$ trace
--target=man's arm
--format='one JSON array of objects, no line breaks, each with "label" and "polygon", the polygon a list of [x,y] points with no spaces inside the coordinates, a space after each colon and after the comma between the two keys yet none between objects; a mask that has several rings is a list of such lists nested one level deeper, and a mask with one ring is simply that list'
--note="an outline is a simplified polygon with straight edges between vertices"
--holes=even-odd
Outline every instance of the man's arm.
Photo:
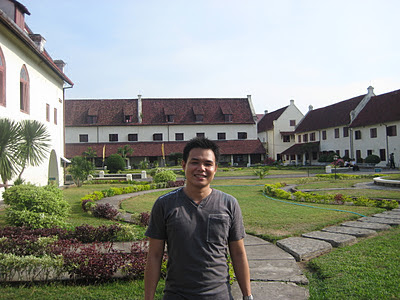
[{"label": "man's arm", "polygon": [[165,241],[156,239],[149,238],[149,251],[147,256],[147,260],[144,277],[145,289],[145,300],[153,300],[158,282],[160,277],[161,269],[162,258],[164,253],[164,249]]},{"label": "man's arm", "polygon": [[243,239],[242,240],[229,242],[229,249],[236,277],[240,288],[242,292],[243,296],[247,296],[251,295],[250,274],[248,262]]}]

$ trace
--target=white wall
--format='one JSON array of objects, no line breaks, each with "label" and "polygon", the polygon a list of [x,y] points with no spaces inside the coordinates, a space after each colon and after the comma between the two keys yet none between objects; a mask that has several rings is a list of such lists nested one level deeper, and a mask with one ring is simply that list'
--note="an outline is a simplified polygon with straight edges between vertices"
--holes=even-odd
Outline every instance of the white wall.
[{"label": "white wall", "polygon": [[[7,33],[0,26],[0,46],[3,52],[6,65],[6,107],[0,105],[0,118],[9,118],[18,121],[26,119],[33,119],[45,124],[51,136],[51,145],[50,150],[55,150],[58,160],[64,155],[63,138],[63,80],[55,76],[53,72],[36,56],[25,48],[23,44],[17,40],[13,39],[11,41]],[[49,152],[44,162],[39,167],[30,167],[25,170],[22,177],[28,182],[41,185],[47,184],[48,180]],[[20,70],[25,63],[29,75],[30,85],[30,114],[20,112]],[[50,105],[50,122],[46,122],[46,103]],[[58,163],[59,171],[59,184],[63,184],[63,170]],[[54,124],[54,108],[57,108],[57,125]]]},{"label": "white wall", "polygon": [[212,125],[205,125],[198,124],[194,125],[178,125],[148,126],[144,125],[138,126],[113,126],[79,127],[66,127],[66,143],[79,143],[79,134],[88,134],[88,143],[109,143],[109,134],[118,134],[118,142],[128,142],[128,134],[138,134],[138,142],[148,142],[153,141],[153,133],[163,133],[163,141],[175,141],[175,133],[184,133],[184,140],[187,141],[196,136],[196,133],[204,132],[205,136],[213,140],[217,140],[217,134],[221,132],[226,132],[226,140],[234,140],[238,139],[238,132],[247,132],[247,139],[253,140],[257,138],[256,124],[234,124]]}]

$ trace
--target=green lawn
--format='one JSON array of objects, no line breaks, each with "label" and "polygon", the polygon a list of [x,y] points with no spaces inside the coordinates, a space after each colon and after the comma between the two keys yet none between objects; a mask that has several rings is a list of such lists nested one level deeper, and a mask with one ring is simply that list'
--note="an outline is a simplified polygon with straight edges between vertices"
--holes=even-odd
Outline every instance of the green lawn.
[{"label": "green lawn", "polygon": [[365,239],[352,246],[340,248],[335,248],[331,253],[312,260],[308,265],[310,269],[308,276],[310,282],[309,287],[310,295],[310,299],[400,299],[400,227],[396,227],[389,231],[382,233],[377,237]]}]

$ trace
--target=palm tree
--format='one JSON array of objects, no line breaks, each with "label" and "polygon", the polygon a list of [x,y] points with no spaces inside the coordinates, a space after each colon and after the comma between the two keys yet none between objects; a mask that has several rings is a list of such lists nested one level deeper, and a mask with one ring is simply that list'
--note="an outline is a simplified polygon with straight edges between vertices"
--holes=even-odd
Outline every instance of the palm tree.
[{"label": "palm tree", "polygon": [[87,150],[82,153],[82,154],[85,158],[90,160],[94,165],[95,162],[95,158],[97,157],[97,153],[92,147],[88,147]]},{"label": "palm tree", "polygon": [[20,128],[19,124],[9,119],[0,119],[0,176],[4,184],[7,185],[7,181],[12,179],[13,176],[17,174],[19,167],[18,150],[20,146],[21,141],[21,137],[19,134]]},{"label": "palm tree", "polygon": [[119,147],[117,150],[117,152],[127,163],[128,166],[128,160],[127,156],[133,153],[134,150],[128,145],[124,145],[123,147]]},{"label": "palm tree", "polygon": [[22,174],[27,166],[37,166],[41,164],[44,160],[46,156],[50,149],[50,135],[46,129],[45,125],[35,120],[24,120],[20,122],[20,127],[19,134],[23,142],[20,145],[18,154],[22,168],[18,178],[21,179]]}]

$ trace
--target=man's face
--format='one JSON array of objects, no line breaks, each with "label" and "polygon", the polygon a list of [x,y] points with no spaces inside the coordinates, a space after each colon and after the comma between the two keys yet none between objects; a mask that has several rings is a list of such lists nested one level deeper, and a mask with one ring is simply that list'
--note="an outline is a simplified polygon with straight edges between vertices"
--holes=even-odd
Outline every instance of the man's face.
[{"label": "man's face", "polygon": [[211,149],[193,148],[189,153],[188,158],[186,162],[182,161],[182,166],[185,172],[186,177],[187,185],[194,187],[202,188],[210,185],[212,181],[217,170],[216,159],[213,151]]}]

